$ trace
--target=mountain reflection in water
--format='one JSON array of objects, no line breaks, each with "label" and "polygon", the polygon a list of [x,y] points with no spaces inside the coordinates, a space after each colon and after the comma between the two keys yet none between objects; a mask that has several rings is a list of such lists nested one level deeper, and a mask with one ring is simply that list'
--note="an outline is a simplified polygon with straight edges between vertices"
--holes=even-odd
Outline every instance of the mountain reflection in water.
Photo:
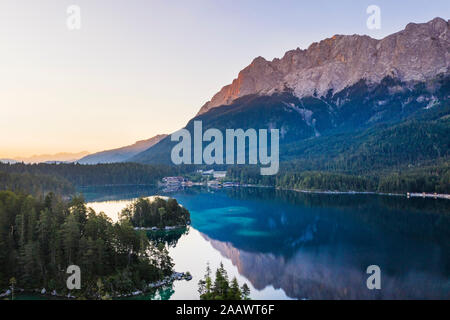
[{"label": "mountain reflection in water", "polygon": [[[367,275],[361,270],[346,261],[355,260],[353,256],[337,256],[345,252],[338,252],[334,255],[329,255],[329,249],[306,251],[299,250],[296,254],[288,259],[282,256],[275,256],[274,254],[254,253],[236,249],[232,244],[210,239],[207,235],[201,234],[205,239],[226,258],[230,259],[237,268],[240,274],[247,278],[256,289],[261,290],[270,285],[277,289],[283,289],[287,296],[298,299],[395,299],[442,298],[449,297],[449,286],[448,279],[442,279],[418,272],[408,272],[403,276],[398,277],[387,274],[382,276],[383,291],[371,291],[367,289],[366,284]],[[420,289],[416,286],[420,282]]]},{"label": "mountain reflection in water", "polygon": [[[194,193],[190,190],[176,195],[181,203],[192,210],[193,225],[211,245],[236,266],[240,274],[247,278],[257,290],[261,290],[270,285],[276,289],[281,288],[290,297],[300,299],[385,299],[450,298],[450,257],[449,253],[450,235],[449,203],[444,200],[416,199],[377,195],[309,194],[271,189],[242,188],[222,191]],[[382,274],[382,290],[367,290],[366,281],[369,276],[366,272],[367,267],[374,264],[380,266]]]}]

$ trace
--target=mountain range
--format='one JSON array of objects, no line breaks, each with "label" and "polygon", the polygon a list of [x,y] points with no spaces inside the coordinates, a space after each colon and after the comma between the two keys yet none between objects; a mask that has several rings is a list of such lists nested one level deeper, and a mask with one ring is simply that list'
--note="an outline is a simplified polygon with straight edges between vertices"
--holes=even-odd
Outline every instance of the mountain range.
[{"label": "mountain range", "polygon": [[85,151],[77,153],[64,153],[36,155],[29,157],[17,157],[0,159],[0,163],[8,163],[12,164],[22,162],[29,164],[36,163],[70,163],[74,162],[82,164],[91,164],[112,163],[125,162],[134,156],[150,148],[166,137],[168,136],[164,134],[160,134],[149,139],[138,141],[131,145],[114,149],[99,152],[91,154]]},{"label": "mountain range", "polygon": [[149,139],[145,140],[138,141],[132,145],[127,146],[119,148],[100,152],[88,155],[76,161],[81,164],[92,164],[107,163],[124,162],[143,151],[148,149],[166,137],[167,135],[162,134],[153,137]]},{"label": "mountain range", "polygon": [[238,98],[252,94],[264,95],[269,96],[278,92],[290,91],[298,98],[315,96],[320,97],[325,97],[330,93],[335,94],[358,83],[361,79],[365,79],[368,84],[379,84],[385,77],[391,77],[404,82],[422,82],[432,79],[439,74],[448,72],[450,56],[449,49],[449,41],[450,37],[448,21],[440,18],[436,18],[429,22],[421,24],[409,23],[405,29],[379,40],[367,36],[355,35],[336,35],[331,38],[312,44],[305,50],[298,49],[287,52],[283,58],[267,61],[261,57],[256,58],[249,66],[240,72],[238,78],[218,92],[214,97],[201,108],[199,115],[213,108],[224,105],[229,105]]},{"label": "mountain range", "polygon": [[35,155],[28,157],[15,157],[12,159],[0,159],[0,162],[9,163],[23,162],[26,163],[34,163],[57,162],[72,162],[84,157],[89,154],[87,151],[76,153],[71,153],[63,152],[55,154],[49,154]]},{"label": "mountain range", "polygon": [[[280,159],[286,163],[294,163],[308,170],[332,169],[363,172],[368,168],[375,170],[391,167],[408,167],[442,160],[447,161],[450,154],[450,74],[450,22],[441,18],[436,18],[426,23],[411,23],[403,30],[379,40],[363,35],[337,35],[314,44],[305,50],[297,49],[286,53],[283,58],[270,61],[258,56],[231,84],[226,86],[201,108],[196,117],[188,122],[185,128],[192,132],[194,120],[202,120],[204,130],[212,127],[224,130],[228,128],[257,129],[280,128]],[[129,161],[152,164],[161,163],[169,164],[171,148],[176,144],[166,137],[152,147],[132,157]]]}]

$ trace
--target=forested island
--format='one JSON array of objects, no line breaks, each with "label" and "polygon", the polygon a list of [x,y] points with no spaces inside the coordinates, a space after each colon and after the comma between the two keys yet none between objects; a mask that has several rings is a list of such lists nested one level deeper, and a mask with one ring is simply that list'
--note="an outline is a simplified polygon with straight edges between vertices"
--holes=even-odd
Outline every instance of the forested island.
[{"label": "forested island", "polygon": [[[75,197],[70,201],[65,201],[52,193],[40,199],[25,194],[8,191],[0,191],[0,293],[23,290],[61,296],[95,299],[107,299],[136,292],[147,292],[157,283],[166,283],[173,278],[173,263],[164,244],[151,242],[144,232],[139,232],[135,230],[130,220],[124,218],[114,224],[106,215],[87,208],[82,198]],[[81,270],[81,289],[70,293],[65,283],[69,275],[65,272],[70,265],[78,265]]]},{"label": "forested island", "polygon": [[177,227],[184,227],[190,224],[190,214],[187,209],[179,205],[176,199],[170,198],[166,200],[160,197],[155,197],[154,199],[144,198],[140,198],[121,211],[121,218],[129,220],[134,227],[138,229],[157,229]]}]

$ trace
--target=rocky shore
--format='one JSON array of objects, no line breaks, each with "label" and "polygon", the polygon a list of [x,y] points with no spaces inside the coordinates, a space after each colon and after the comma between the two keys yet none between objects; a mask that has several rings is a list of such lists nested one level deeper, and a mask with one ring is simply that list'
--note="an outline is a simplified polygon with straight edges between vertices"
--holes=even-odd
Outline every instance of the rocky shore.
[{"label": "rocky shore", "polygon": [[[144,294],[149,291],[172,283],[175,281],[179,281],[184,280],[189,281],[193,279],[189,272],[175,272],[170,276],[164,278],[164,279],[148,284],[146,288],[143,290],[136,289],[131,292],[127,293],[116,293],[112,296],[108,297],[113,299],[116,298],[123,298],[137,296]],[[67,294],[63,294],[59,293],[55,290],[50,292],[46,288],[38,289],[28,290],[21,288],[14,288],[14,293],[17,294],[30,293],[50,297],[66,299],[76,299],[79,297],[70,292]],[[0,294],[0,299],[2,299],[10,297],[12,293],[12,289],[10,288],[1,293]],[[89,298],[96,299],[101,299],[101,296],[95,296]]]},{"label": "rocky shore", "polygon": [[168,231],[185,228],[190,224],[186,225],[172,226],[167,226],[162,228],[154,227],[135,227],[134,230],[139,231]]}]

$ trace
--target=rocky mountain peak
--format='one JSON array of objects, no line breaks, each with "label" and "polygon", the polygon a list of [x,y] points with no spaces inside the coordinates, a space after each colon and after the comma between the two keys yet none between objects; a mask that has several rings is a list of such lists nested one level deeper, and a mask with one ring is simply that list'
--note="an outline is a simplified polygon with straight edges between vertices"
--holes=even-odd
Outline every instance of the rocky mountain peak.
[{"label": "rocky mountain peak", "polygon": [[199,115],[215,107],[232,103],[235,99],[251,94],[267,95],[288,90],[293,92],[297,97],[311,96],[316,94],[325,96],[330,91],[337,93],[363,79],[370,83],[380,83],[383,78],[390,76],[405,81],[425,81],[440,74],[449,72],[450,62],[450,41],[449,22],[441,18],[436,18],[426,23],[409,23],[404,30],[388,36],[380,40],[374,39],[366,35],[336,35],[330,38],[311,44],[307,50],[298,49],[289,51],[281,58],[268,61],[262,57],[258,57],[247,67],[240,72],[238,76],[231,84],[224,87],[208,102],[201,108]]}]

